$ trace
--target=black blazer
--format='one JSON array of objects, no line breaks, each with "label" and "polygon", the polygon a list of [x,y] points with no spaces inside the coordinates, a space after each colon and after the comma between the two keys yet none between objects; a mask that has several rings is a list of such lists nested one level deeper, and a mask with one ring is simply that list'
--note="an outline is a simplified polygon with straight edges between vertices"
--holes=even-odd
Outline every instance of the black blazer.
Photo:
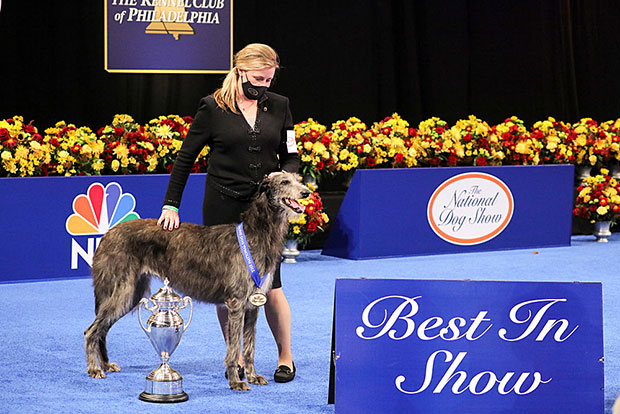
[{"label": "black blazer", "polygon": [[252,129],[241,113],[236,114],[219,108],[211,95],[201,99],[198,111],[173,165],[164,204],[179,208],[183,191],[192,167],[198,155],[205,145],[210,145],[208,168],[208,183],[227,195],[240,199],[248,199],[255,193],[258,185],[264,176],[274,171],[284,170],[291,172],[298,172],[300,158],[297,152],[289,153],[287,149],[287,131],[294,131],[288,98],[271,92],[267,92],[258,103],[256,122]]}]

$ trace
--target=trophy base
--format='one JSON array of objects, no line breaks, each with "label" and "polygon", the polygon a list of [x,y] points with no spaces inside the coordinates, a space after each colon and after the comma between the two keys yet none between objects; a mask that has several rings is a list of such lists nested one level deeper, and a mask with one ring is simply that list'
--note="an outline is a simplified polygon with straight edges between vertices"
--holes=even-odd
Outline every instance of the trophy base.
[{"label": "trophy base", "polygon": [[190,397],[185,392],[174,394],[151,394],[144,391],[139,395],[139,399],[146,402],[159,403],[175,403],[187,401]]},{"label": "trophy base", "polygon": [[145,391],[140,394],[139,399],[143,401],[157,403],[174,403],[186,401],[190,397],[183,391],[183,381],[181,375],[175,370],[171,368],[167,362],[164,362],[156,369],[149,374],[146,378]]}]

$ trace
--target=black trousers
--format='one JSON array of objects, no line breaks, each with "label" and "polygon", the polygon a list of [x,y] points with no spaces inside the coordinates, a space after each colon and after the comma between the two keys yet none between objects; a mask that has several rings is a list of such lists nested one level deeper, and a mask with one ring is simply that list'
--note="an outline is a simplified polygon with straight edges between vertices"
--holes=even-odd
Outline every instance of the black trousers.
[{"label": "black trousers", "polygon": [[[205,189],[205,193],[203,203],[203,224],[207,226],[222,224],[226,224],[239,223],[241,214],[248,208],[251,202],[250,200],[239,200],[224,194],[219,191],[212,185],[207,182]],[[273,279],[272,288],[282,288],[280,270],[280,263],[278,263]]]}]

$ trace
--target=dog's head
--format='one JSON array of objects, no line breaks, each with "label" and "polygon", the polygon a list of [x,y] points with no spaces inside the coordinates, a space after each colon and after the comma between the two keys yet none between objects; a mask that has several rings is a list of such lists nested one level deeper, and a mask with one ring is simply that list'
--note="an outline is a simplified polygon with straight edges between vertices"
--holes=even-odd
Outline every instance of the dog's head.
[{"label": "dog's head", "polygon": [[289,218],[294,219],[298,217],[305,211],[305,206],[297,200],[308,198],[311,193],[308,187],[301,183],[299,175],[287,172],[278,172],[271,174],[263,180],[259,192],[266,193],[270,205],[280,208],[285,211]]}]

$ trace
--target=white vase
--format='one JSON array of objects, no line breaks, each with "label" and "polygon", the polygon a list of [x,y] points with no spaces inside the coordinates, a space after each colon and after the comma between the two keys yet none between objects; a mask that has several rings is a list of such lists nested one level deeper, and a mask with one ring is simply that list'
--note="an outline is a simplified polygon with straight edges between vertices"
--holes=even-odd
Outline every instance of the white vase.
[{"label": "white vase", "polygon": [[586,165],[576,165],[575,168],[575,181],[579,183],[583,182],[588,176],[589,178],[591,174],[592,166]]},{"label": "white vase", "polygon": [[610,173],[609,173],[612,177],[616,179],[620,179],[620,164],[618,161],[614,161],[609,167]]},{"label": "white vase", "polygon": [[610,230],[611,222],[609,221],[596,221],[594,224],[594,230],[593,234],[596,238],[596,242],[608,242],[608,237],[612,234]]},{"label": "white vase", "polygon": [[315,177],[310,174],[305,174],[303,177],[302,182],[306,185],[312,185],[315,190],[318,189],[318,183]]},{"label": "white vase", "polygon": [[296,263],[296,257],[300,255],[300,251],[298,249],[298,240],[293,240],[287,239],[282,253],[284,263]]}]

